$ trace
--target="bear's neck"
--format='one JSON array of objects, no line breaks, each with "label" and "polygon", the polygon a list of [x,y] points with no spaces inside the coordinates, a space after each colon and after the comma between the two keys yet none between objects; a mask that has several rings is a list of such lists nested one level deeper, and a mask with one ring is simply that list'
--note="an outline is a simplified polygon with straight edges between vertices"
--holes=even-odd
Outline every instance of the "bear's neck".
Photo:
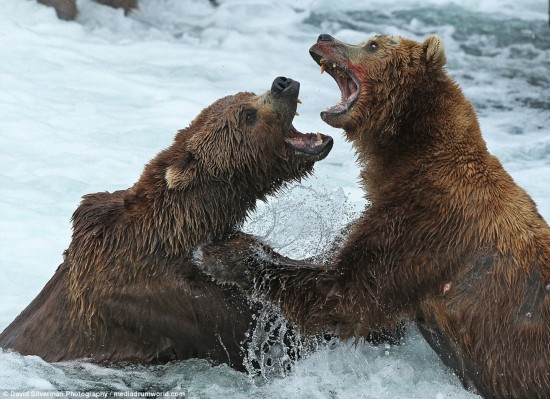
[{"label": "bear's neck", "polygon": [[399,187],[409,186],[408,182],[419,182],[418,186],[430,188],[429,184],[419,184],[422,179],[432,181],[434,176],[444,176],[457,181],[448,184],[467,185],[473,174],[482,174],[487,167],[489,154],[481,134],[474,109],[451,79],[447,78],[437,81],[428,89],[428,95],[417,101],[409,101],[406,113],[402,113],[400,117],[380,122],[378,127],[362,126],[356,131],[351,132],[352,137],[363,137],[363,140],[354,139],[354,144],[359,155],[362,166],[361,176],[370,201],[392,201],[405,194]]},{"label": "bear's neck", "polygon": [[195,273],[196,271],[189,261],[197,247],[202,244],[222,239],[236,230],[244,221],[248,212],[254,209],[256,201],[240,184],[229,182],[209,182],[203,186],[199,184],[188,190],[172,190],[167,187],[163,172],[148,165],[137,183],[129,189],[111,193],[105,192],[86,195],[73,215],[73,238],[65,257],[69,265],[70,301],[74,317],[82,318],[88,327],[94,329],[99,335],[101,320],[91,311],[96,303],[96,295],[110,289],[110,284],[104,285],[104,278],[123,284],[129,284],[140,276],[164,276],[160,271],[183,273]]},{"label": "bear's neck", "polygon": [[[223,239],[241,227],[249,213],[255,209],[257,199],[247,194],[247,190],[236,182],[228,182],[220,181],[194,185],[184,190],[172,190],[167,188],[162,177],[158,176],[159,182],[155,192],[145,190],[137,194],[135,209],[140,209],[131,224],[148,238],[144,241],[149,243],[149,251],[162,252],[168,255],[187,254],[191,252],[199,245],[209,242]],[[137,187],[139,191],[139,181]]]}]

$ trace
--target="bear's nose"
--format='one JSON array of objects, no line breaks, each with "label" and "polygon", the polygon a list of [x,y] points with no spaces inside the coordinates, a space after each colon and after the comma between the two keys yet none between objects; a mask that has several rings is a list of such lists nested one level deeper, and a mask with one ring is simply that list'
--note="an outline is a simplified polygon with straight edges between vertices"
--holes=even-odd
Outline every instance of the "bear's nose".
[{"label": "bear's nose", "polygon": [[326,41],[331,41],[335,39],[331,36],[332,35],[327,34],[320,34],[318,38],[317,42]]},{"label": "bear's nose", "polygon": [[271,91],[272,95],[277,95],[282,93],[291,86],[299,84],[292,79],[280,76],[275,79],[272,84]]}]

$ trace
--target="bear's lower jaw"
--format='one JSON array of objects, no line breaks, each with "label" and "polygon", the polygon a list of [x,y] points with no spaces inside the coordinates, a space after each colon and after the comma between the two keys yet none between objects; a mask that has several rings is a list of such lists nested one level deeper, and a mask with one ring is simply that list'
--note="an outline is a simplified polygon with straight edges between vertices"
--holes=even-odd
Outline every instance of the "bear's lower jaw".
[{"label": "bear's lower jaw", "polygon": [[349,119],[350,115],[354,108],[358,95],[349,102],[347,101],[341,101],[337,104],[333,106],[328,108],[320,113],[321,119],[326,123],[333,127],[338,128],[346,128],[346,123]]},{"label": "bear's lower jaw", "polygon": [[325,158],[332,148],[333,143],[333,139],[329,136],[324,135],[320,133],[309,133],[305,134],[298,132],[292,125],[285,140],[285,141],[294,151],[294,155],[317,161]]},{"label": "bear's lower jaw", "polygon": [[347,115],[350,110],[346,110],[339,113],[324,111],[320,113],[320,116],[323,121],[329,125],[335,128],[346,128]]}]

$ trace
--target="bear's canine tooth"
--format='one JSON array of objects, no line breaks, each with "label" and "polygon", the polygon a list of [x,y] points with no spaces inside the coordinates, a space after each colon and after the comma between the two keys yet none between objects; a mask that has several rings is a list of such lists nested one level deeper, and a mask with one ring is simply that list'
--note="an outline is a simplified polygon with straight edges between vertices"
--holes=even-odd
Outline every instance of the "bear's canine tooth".
[{"label": "bear's canine tooth", "polygon": [[302,102],[298,97],[297,102],[297,103],[302,104]]},{"label": "bear's canine tooth", "polygon": [[326,64],[321,64],[320,68],[321,74],[323,74],[327,67]]},{"label": "bear's canine tooth", "polygon": [[322,143],[322,138],[320,133],[318,132],[316,133],[317,143]]},{"label": "bear's canine tooth", "polygon": [[299,116],[299,113],[297,112],[295,112],[295,116]]},{"label": "bear's canine tooth", "polygon": [[332,66],[334,67],[332,68],[334,68],[338,67],[337,66],[336,62],[335,64],[334,62]]}]

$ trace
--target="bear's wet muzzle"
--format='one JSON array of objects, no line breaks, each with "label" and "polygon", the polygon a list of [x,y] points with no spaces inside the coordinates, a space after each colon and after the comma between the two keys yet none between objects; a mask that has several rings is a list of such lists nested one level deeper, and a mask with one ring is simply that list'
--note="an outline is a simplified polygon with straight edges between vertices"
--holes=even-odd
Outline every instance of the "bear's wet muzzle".
[{"label": "bear's wet muzzle", "polygon": [[350,58],[350,52],[356,51],[357,46],[348,45],[339,41],[327,34],[321,34],[318,39],[316,44],[310,48],[310,54],[314,60],[320,67],[321,73],[327,72],[337,83],[341,93],[341,99],[336,105],[329,107],[321,113],[321,118],[326,122],[335,127],[340,127],[338,121],[353,108],[359,97],[361,90],[361,82],[354,70],[354,65]]},{"label": "bear's wet muzzle", "polygon": [[294,150],[294,155],[312,159],[316,161],[324,158],[331,150],[333,143],[332,137],[317,133],[310,133],[304,134],[299,132],[292,124],[293,119],[296,113],[297,106],[300,101],[298,98],[300,87],[300,83],[290,78],[280,76],[273,81],[270,92],[269,92],[278,115],[283,121],[285,142]]}]

